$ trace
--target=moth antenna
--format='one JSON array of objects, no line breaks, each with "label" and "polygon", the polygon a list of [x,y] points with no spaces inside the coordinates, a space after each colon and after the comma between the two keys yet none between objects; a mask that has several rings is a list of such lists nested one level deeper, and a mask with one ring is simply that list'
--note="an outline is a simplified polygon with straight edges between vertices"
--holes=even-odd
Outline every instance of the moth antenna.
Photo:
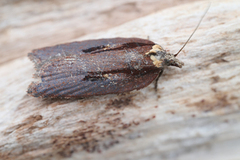
[{"label": "moth antenna", "polygon": [[211,2],[209,2],[209,4],[207,8],[201,18],[199,22],[196,27],[192,33],[189,37],[188,39],[178,52],[173,56],[176,57],[183,49],[190,40],[200,25],[202,21],[209,9],[211,4]]}]

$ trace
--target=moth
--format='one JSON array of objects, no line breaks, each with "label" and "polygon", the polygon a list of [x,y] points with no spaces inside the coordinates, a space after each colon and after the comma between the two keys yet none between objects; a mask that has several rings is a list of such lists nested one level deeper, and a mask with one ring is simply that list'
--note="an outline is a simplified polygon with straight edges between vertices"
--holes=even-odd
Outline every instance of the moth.
[{"label": "moth", "polygon": [[147,86],[155,80],[155,88],[157,88],[157,81],[167,66],[174,66],[180,68],[185,64],[176,58],[176,57],[185,46],[197,29],[206,13],[207,9],[194,31],[178,53],[174,55],[167,52],[159,45],[147,39],[135,38],[114,38],[90,40],[69,43],[33,50],[28,56],[35,66],[36,72],[33,76],[41,81],[31,83],[28,88],[27,93],[33,97],[52,98],[80,98],[103,95],[110,94],[115,94],[127,92],[134,90],[138,90]]}]

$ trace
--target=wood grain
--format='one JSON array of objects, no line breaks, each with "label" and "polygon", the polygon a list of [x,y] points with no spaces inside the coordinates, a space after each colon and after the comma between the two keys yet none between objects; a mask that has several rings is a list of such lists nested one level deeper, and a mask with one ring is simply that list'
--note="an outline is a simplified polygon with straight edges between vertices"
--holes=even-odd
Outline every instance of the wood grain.
[{"label": "wood grain", "polygon": [[28,52],[34,49],[66,42],[87,34],[108,29],[139,17],[144,16],[162,9],[185,3],[194,0],[173,0],[169,1],[153,0],[144,1],[134,0],[123,0],[119,1],[99,0],[43,0],[39,1],[25,0],[0,0],[0,57],[1,55],[0,64],[13,60],[20,57],[26,56]]},{"label": "wood grain", "polygon": [[[210,9],[196,33],[178,58],[186,65],[181,69],[170,67],[166,69],[158,84],[159,88],[156,96],[153,84],[143,89],[120,95],[109,95],[76,100],[43,100],[27,96],[26,91],[34,71],[33,65],[26,56],[1,65],[0,70],[0,91],[1,95],[0,102],[0,151],[1,159],[99,159],[173,159],[186,160],[195,159],[200,160],[225,159],[239,159],[240,155],[240,96],[239,92],[240,88],[240,23],[239,19],[240,11],[240,2],[236,0],[212,1]],[[196,2],[169,8],[139,19],[134,20],[111,29],[77,38],[79,40],[96,38],[125,37],[134,37],[145,38],[149,36],[151,40],[159,44],[172,53],[176,53],[186,40],[193,30],[207,6],[209,2]]]}]

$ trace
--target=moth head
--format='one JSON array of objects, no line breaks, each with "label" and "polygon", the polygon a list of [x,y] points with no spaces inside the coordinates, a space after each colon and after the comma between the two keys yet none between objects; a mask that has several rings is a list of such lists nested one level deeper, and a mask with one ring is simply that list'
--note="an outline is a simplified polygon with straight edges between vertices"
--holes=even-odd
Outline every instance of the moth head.
[{"label": "moth head", "polygon": [[179,60],[172,54],[166,52],[166,50],[165,50],[159,45],[154,45],[150,51],[145,54],[148,55],[149,55],[151,60],[152,60],[154,65],[158,68],[164,67],[167,66],[175,66],[180,68],[185,64]]},{"label": "moth head", "polygon": [[173,54],[167,53],[166,53],[164,57],[164,62],[166,66],[175,66],[181,68],[183,68],[181,67],[185,64],[184,63],[177,59]]}]

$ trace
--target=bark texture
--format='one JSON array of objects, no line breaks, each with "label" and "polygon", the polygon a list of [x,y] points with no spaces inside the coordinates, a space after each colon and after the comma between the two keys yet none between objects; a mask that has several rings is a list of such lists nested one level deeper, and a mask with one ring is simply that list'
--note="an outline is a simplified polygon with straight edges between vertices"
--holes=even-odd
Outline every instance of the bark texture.
[{"label": "bark texture", "polygon": [[[61,42],[98,38],[129,37],[149,38],[174,54],[179,50],[194,29],[207,6],[209,2],[196,2],[169,8],[147,16],[101,32],[89,34],[83,37],[76,36],[60,39],[49,35],[47,39],[37,39],[38,35],[45,35],[44,28],[49,32],[50,21],[44,22],[32,21],[25,25],[30,26],[38,26],[33,28],[33,40],[25,35],[26,42],[22,37],[20,42],[15,44],[13,48],[0,53],[9,57],[0,65],[0,91],[1,95],[0,102],[0,159],[99,159],[170,159],[188,160],[195,159],[200,160],[225,159],[238,159],[240,155],[240,64],[240,0],[220,0],[212,2],[211,7],[196,33],[178,58],[186,64],[181,69],[172,67],[167,68],[158,82],[158,91],[156,95],[153,84],[141,90],[119,95],[108,95],[76,100],[44,100],[27,96],[26,91],[34,71],[34,65],[26,56],[10,61],[8,60],[18,57],[17,50],[19,48],[19,57],[25,55],[31,49]],[[61,32],[62,27],[51,27],[55,36],[69,35],[68,28],[75,25],[67,20],[62,24],[66,30]],[[56,8],[51,14],[57,16],[62,13],[60,8]],[[76,26],[81,26],[82,22],[73,21]],[[12,23],[22,19],[12,18]],[[30,12],[26,15],[34,17],[34,13]],[[1,4],[6,7],[13,7],[8,4]],[[29,1],[17,1],[21,4]],[[15,28],[24,31],[21,26]],[[66,14],[66,19],[71,16]],[[53,3],[57,1],[49,1]]]}]

